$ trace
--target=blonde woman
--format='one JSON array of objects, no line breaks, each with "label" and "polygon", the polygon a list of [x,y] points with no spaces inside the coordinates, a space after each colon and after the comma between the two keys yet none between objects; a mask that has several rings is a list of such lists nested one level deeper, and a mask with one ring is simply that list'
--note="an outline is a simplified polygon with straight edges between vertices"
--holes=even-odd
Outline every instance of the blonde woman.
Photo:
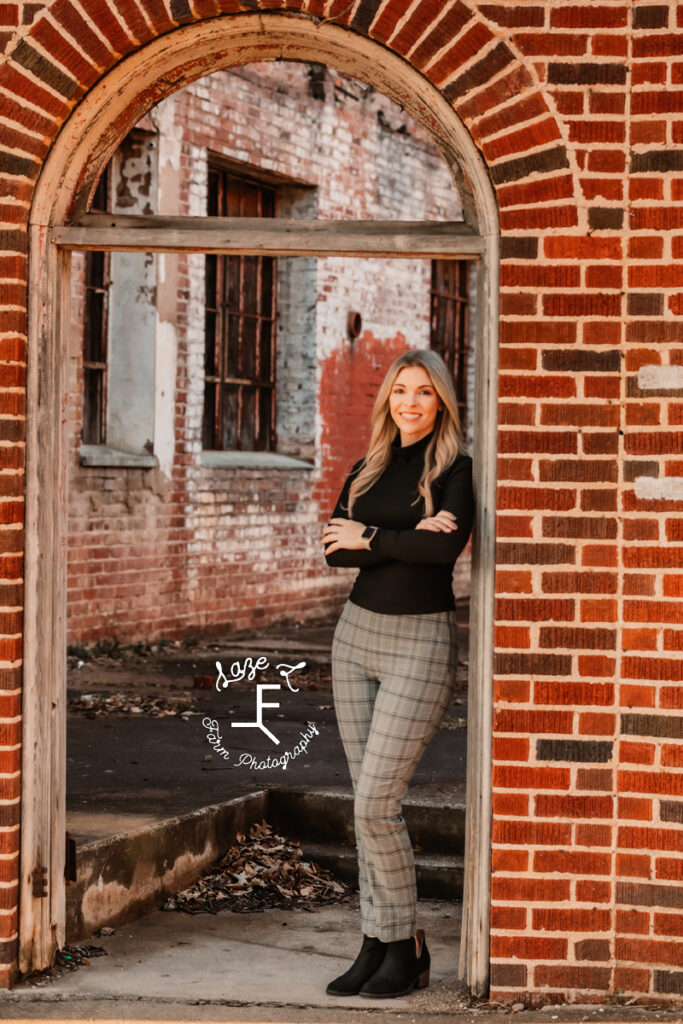
[{"label": "blonde woman", "polygon": [[472,459],[465,453],[452,379],[442,358],[432,350],[407,350],[392,363],[380,387],[372,412],[371,437],[367,454],[353,465],[321,540],[329,566],[352,566],[360,568],[335,630],[332,648],[333,700],[354,790],[354,819],[359,866],[361,949],[352,967],[327,985],[328,994],[384,998],[400,996],[428,984],[430,960],[423,929],[417,929],[417,897],[413,848],[401,812],[403,797],[420,758],[443,718],[454,688],[457,650],[455,608],[452,586],[453,565],[469,539],[473,520]]}]

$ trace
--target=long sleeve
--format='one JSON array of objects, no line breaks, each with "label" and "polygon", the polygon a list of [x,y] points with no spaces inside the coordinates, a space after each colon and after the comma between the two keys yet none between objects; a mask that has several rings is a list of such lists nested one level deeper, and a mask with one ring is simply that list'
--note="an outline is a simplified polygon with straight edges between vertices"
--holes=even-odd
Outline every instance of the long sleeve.
[{"label": "long sleeve", "polygon": [[472,529],[474,510],[472,479],[472,460],[468,457],[457,460],[444,480],[442,491],[435,504],[434,514],[441,510],[448,510],[456,516],[457,530],[450,532],[410,529],[399,530],[380,527],[372,541],[372,551],[385,558],[414,563],[451,563],[457,559],[466,545]]},{"label": "long sleeve", "polygon": [[[452,512],[457,519],[457,529],[452,532],[416,528],[424,515],[424,502],[419,500],[418,487],[432,433],[404,446],[398,432],[391,444],[390,460],[376,482],[356,500],[352,516],[356,521],[378,527],[368,549],[352,550],[342,548],[325,556],[328,566],[354,567],[359,570],[349,596],[350,603],[384,614],[425,614],[454,609],[453,566],[469,539],[474,515],[471,458],[462,452],[432,484],[433,516],[443,509]],[[349,490],[362,464],[362,458],[352,467],[332,514],[333,519],[349,519],[347,507]]]},{"label": "long sleeve", "polygon": [[[354,550],[341,548],[329,554],[325,553],[325,560],[330,567],[350,567],[363,568],[386,562],[391,556],[381,554],[374,549],[374,544],[372,549],[358,549]],[[350,487],[356,472],[362,463],[362,459],[355,463],[344,484],[331,518],[349,518],[347,508]]]}]

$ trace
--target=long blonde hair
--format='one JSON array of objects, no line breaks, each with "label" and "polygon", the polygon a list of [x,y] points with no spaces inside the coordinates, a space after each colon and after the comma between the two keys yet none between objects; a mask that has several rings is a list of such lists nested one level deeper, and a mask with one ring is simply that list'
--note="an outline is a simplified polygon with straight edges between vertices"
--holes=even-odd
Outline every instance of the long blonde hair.
[{"label": "long blonde hair", "polygon": [[460,452],[466,452],[452,379],[443,358],[434,349],[404,351],[390,366],[380,387],[372,411],[371,436],[367,453],[349,489],[348,515],[351,519],[355,499],[372,487],[391,461],[393,441],[400,431],[391,417],[389,399],[397,375],[405,366],[421,366],[427,373],[444,407],[437,412],[432,436],[424,452],[424,466],[418,485],[418,496],[412,504],[424,499],[426,517],[432,516],[434,508],[430,485],[455,459]]}]

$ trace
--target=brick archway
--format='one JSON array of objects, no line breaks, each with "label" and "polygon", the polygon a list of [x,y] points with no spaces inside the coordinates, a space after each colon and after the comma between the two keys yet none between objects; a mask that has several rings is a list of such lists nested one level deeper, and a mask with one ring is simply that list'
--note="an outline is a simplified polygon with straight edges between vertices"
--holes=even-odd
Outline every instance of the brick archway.
[{"label": "brick archway", "polygon": [[[314,59],[365,80],[399,102],[429,129],[457,180],[470,226],[483,237],[486,250],[479,272],[478,419],[482,425],[475,452],[480,513],[473,555],[473,628],[472,672],[476,697],[471,703],[471,748],[468,781],[469,842],[466,849],[466,896],[460,971],[480,994],[488,986],[488,948],[492,676],[496,394],[498,215],[485,165],[452,107],[410,65],[336,25],[313,26],[310,21],[274,15],[247,15],[195,23],[152,41],[117,65],[90,90],[66,121],[46,159],[34,195],[30,221],[30,291],[33,313],[29,325],[29,349],[37,353],[27,390],[36,414],[29,418],[27,444],[29,472],[25,628],[26,642],[23,789],[26,796],[22,826],[22,860],[29,865],[50,858],[49,914],[46,900],[40,900],[25,876],[20,921],[20,970],[25,971],[50,958],[63,921],[62,849],[50,839],[64,819],[62,716],[65,691],[59,641],[63,628],[63,548],[53,540],[64,535],[65,491],[58,474],[67,462],[59,422],[60,366],[65,360],[60,301],[65,275],[50,232],[83,211],[104,163],[127,130],[163,95],[220,67],[266,59]],[[37,736],[45,736],[50,754],[49,770],[36,765],[34,751]],[[40,804],[57,808],[53,818],[32,812]],[[41,628],[51,617],[53,629]]]},{"label": "brick archway", "polygon": [[[57,724],[64,707],[36,709],[34,680],[60,679],[59,640],[63,624],[59,585],[64,555],[58,544],[59,502],[59,393],[54,386],[62,353],[52,345],[58,261],[48,232],[83,209],[101,168],[122,135],[151,104],[185,82],[231,64],[279,58],[322,61],[365,80],[402,104],[429,130],[456,176],[469,221],[491,243],[486,259],[487,316],[481,337],[479,427],[481,446],[479,619],[473,630],[481,643],[473,662],[483,684],[470,730],[481,739],[473,778],[469,883],[480,916],[467,922],[466,980],[483,992],[489,961],[489,900],[499,905],[492,955],[499,968],[493,990],[504,995],[531,987],[525,960],[540,977],[560,977],[542,961],[562,959],[567,939],[543,934],[566,929],[545,907],[518,935],[521,864],[520,846],[543,844],[542,830],[569,845],[568,832],[557,827],[556,794],[546,792],[531,811],[529,794],[538,789],[571,789],[563,804],[569,817],[605,816],[610,798],[573,795],[580,782],[571,769],[523,763],[519,734],[572,732],[556,711],[527,708],[530,703],[605,705],[608,682],[576,684],[586,696],[558,696],[565,677],[574,674],[610,679],[612,634],[598,607],[569,620],[568,600],[538,600],[542,566],[577,565],[583,532],[564,532],[558,514],[540,529],[531,520],[542,512],[564,513],[577,502],[575,466],[559,466],[577,453],[581,426],[614,427],[619,418],[599,390],[578,392],[574,373],[619,371],[610,353],[590,349],[610,343],[622,298],[598,265],[585,274],[578,260],[618,259],[613,238],[590,235],[612,227],[607,211],[589,207],[590,190],[579,181],[587,146],[607,132],[598,115],[578,128],[556,113],[552,85],[621,84],[619,65],[576,63],[557,69],[530,21],[520,34],[509,5],[363,0],[269,0],[237,3],[230,0],[79,0],[55,0],[10,47],[0,75],[3,117],[17,127],[6,136],[14,151],[0,169],[19,201],[12,210],[13,226],[4,232],[5,265],[16,279],[15,300],[3,314],[6,332],[29,339],[26,607],[24,627],[24,754],[23,885],[47,850],[50,898],[25,901],[24,968],[41,965],[29,935],[47,936],[59,917],[61,840],[50,833],[50,812],[63,812],[63,791],[37,797],[28,785],[27,756]],[[498,603],[496,674],[501,678],[495,727],[500,736],[494,786],[505,793],[493,815],[493,842],[501,848],[502,877],[489,895],[493,628],[493,545],[495,508],[495,431],[500,423],[505,485],[498,489],[497,509],[514,521],[500,555],[509,568],[502,593],[531,595]],[[500,398],[511,400],[497,417],[497,243],[500,230],[506,300]],[[6,651],[17,690],[22,676],[20,629],[8,625]],[[531,883],[553,899],[554,869],[538,856]],[[605,917],[580,908],[582,937],[603,934]],[[599,743],[581,739],[564,760],[593,762]],[[590,737],[606,726],[600,713],[582,715],[580,731]],[[21,313],[28,247],[31,267],[28,319]],[[590,472],[600,473],[609,449],[596,446]],[[61,777],[63,749],[50,751],[55,778]],[[588,988],[608,988],[607,969],[593,968],[597,982]],[[560,570],[548,572],[549,585],[570,586]],[[540,452],[547,457],[537,478],[528,465]],[[569,415],[561,408],[579,396],[587,400]],[[592,873],[578,855],[570,874]],[[528,626],[510,626],[512,604]],[[593,169],[618,173],[605,157]],[[55,632],[40,625],[48,607]],[[12,391],[9,411],[20,408],[20,397]],[[580,991],[582,980],[557,983]],[[598,890],[585,884],[586,902]],[[558,676],[554,684],[530,680]],[[580,339],[582,352],[569,352]]]},{"label": "brick archway", "polygon": [[[262,11],[297,16],[322,33],[332,26],[348,30],[347,45],[340,47],[347,69],[361,77],[361,61],[354,60],[353,49],[368,40],[399,58],[435,89],[459,118],[486,161],[502,208],[521,205],[547,210],[549,204],[568,201],[546,217],[509,218],[507,228],[571,227],[579,224],[575,200],[581,194],[573,179],[578,167],[573,149],[564,146],[562,122],[547,84],[541,87],[534,64],[523,52],[546,54],[548,43],[534,46],[524,28],[538,23],[534,11],[528,20],[491,5],[457,2],[447,6],[427,0],[408,6],[394,0],[219,0],[131,0],[103,5],[92,0],[80,0],[87,21],[69,0],[60,0],[48,10],[40,11],[30,29],[9,54],[9,62],[0,69],[0,88],[18,97],[13,112],[18,131],[5,145],[26,146],[27,158],[15,162],[15,173],[35,180],[61,126],[84,102],[91,103],[93,90],[102,92],[103,77],[123,58],[140,51],[155,40],[171,50],[178,44],[177,28],[217,21],[217,31],[234,32],[234,16],[250,12],[255,21],[256,49],[273,56],[272,33],[263,31]],[[166,72],[149,79],[140,105],[146,108],[181,84],[222,66],[220,55],[215,49],[180,61],[171,79]],[[123,108],[84,175],[83,185],[93,181],[132,111]],[[463,160],[459,184],[467,215],[475,211]],[[21,125],[43,131],[42,141],[29,146]],[[21,114],[21,100],[28,99],[43,111]],[[50,89],[31,90],[25,70]],[[535,175],[532,184],[505,192],[505,188]],[[440,134],[436,122],[431,127],[437,142]],[[169,51],[165,67],[176,63]],[[71,189],[73,202],[78,204],[78,190]],[[448,159],[456,174],[459,162]],[[233,57],[232,64],[245,62],[243,57]],[[392,82],[386,79],[387,95],[392,91]],[[555,172],[566,169],[559,179]]]}]

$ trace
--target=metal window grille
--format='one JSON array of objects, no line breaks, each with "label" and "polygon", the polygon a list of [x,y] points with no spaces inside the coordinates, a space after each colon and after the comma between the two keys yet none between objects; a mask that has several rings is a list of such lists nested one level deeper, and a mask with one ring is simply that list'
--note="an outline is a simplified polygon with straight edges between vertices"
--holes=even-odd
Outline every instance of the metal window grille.
[{"label": "metal window grille", "polygon": [[[205,269],[205,392],[203,430],[204,450],[275,450],[275,258],[264,256],[207,254]],[[208,216],[274,217],[276,213],[276,187],[242,177],[231,170],[212,165],[209,170]]]},{"label": "metal window grille", "polygon": [[[111,281],[110,269],[111,261],[109,252],[87,252],[85,258],[85,283],[83,337],[83,409],[82,438],[84,444],[103,444],[105,440],[107,377],[107,348],[109,292]],[[107,165],[99,180],[91,206],[93,212],[107,212],[110,208],[110,165]]]},{"label": "metal window grille", "polygon": [[432,260],[430,336],[430,346],[442,356],[453,377],[459,413],[463,432],[468,428],[468,364],[470,355],[468,322],[469,312],[468,280],[469,272],[469,260]]}]

